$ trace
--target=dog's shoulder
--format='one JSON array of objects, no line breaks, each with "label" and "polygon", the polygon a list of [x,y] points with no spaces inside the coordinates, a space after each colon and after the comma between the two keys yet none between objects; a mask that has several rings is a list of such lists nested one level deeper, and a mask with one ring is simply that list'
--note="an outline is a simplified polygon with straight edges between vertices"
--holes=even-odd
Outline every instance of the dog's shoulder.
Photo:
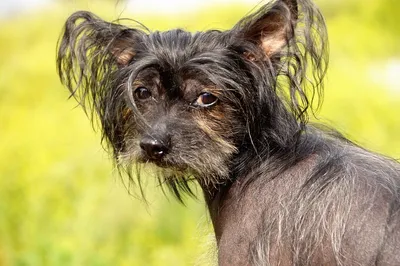
[{"label": "dog's shoulder", "polygon": [[[285,168],[274,166],[274,162],[271,158],[251,173],[253,182],[247,186],[245,193],[238,193],[243,200],[252,202],[243,206],[256,205],[264,210],[257,217],[253,217],[252,222],[261,225],[257,237],[250,241],[250,246],[254,246],[254,261],[265,263],[267,257],[273,260],[299,262],[302,266],[312,262],[321,265],[336,265],[340,262],[346,265],[369,265],[374,262],[378,265],[400,265],[400,256],[393,256],[393,249],[400,249],[400,164],[393,159],[374,153],[356,145],[339,134],[315,130],[305,137],[303,151],[311,151],[302,160],[289,162]],[[280,250],[280,247],[290,247],[290,250]],[[281,254],[291,254],[289,258]],[[276,164],[282,166],[282,161]],[[245,220],[242,224],[249,224]],[[279,258],[274,257],[275,252]]]}]

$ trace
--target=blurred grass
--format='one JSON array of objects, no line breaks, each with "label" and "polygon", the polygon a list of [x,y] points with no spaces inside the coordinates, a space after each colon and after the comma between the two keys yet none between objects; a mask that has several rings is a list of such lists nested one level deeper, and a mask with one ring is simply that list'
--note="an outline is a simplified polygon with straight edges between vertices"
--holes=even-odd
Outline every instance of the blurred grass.
[{"label": "blurred grass", "polygon": [[[72,4],[63,3],[34,15],[28,15],[0,21],[0,265],[178,265],[207,264],[207,260],[198,259],[208,248],[204,244],[209,240],[210,227],[206,215],[206,210],[201,200],[188,200],[186,208],[172,200],[167,200],[151,182],[147,189],[150,201],[147,207],[142,201],[129,195],[118,176],[114,172],[108,156],[99,145],[99,133],[94,133],[86,117],[73,101],[67,101],[68,94],[59,83],[55,70],[55,47],[63,23],[70,13],[78,9],[88,9],[108,19],[114,19],[120,16],[117,6],[110,1],[90,2],[77,1]],[[400,34],[396,19],[400,14],[400,4],[392,0],[372,1],[327,1],[317,1],[326,15],[331,43],[331,61],[324,103],[320,116],[322,121],[336,126],[354,140],[376,151],[400,158],[400,88],[390,89],[383,70],[388,62],[400,59]],[[191,14],[175,15],[171,17],[136,15],[136,19],[153,29],[164,29],[180,26],[190,30],[201,30],[211,28],[227,29],[248,11],[250,7],[222,7]]]}]

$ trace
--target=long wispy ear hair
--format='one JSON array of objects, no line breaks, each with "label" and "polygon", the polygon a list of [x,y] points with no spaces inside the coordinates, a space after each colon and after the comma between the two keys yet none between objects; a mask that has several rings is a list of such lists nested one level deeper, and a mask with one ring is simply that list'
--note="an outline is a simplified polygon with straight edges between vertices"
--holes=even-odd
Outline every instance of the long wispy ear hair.
[{"label": "long wispy ear hair", "polygon": [[263,6],[257,11],[247,16],[237,23],[233,29],[244,39],[251,41],[259,47],[262,53],[243,51],[250,61],[264,60],[268,61],[275,77],[276,83],[271,85],[276,89],[276,93],[284,100],[287,106],[296,117],[303,127],[308,121],[308,109],[313,112],[321,106],[323,94],[323,80],[326,73],[328,62],[328,46],[326,26],[322,15],[312,2],[308,0],[276,0]]}]

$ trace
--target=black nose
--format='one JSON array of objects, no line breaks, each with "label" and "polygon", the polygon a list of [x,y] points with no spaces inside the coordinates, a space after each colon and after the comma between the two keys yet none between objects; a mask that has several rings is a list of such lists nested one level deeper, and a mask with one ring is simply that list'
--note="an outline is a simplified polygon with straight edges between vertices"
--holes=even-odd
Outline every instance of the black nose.
[{"label": "black nose", "polygon": [[148,136],[144,136],[146,137],[143,137],[140,143],[140,146],[142,150],[146,153],[149,158],[157,160],[161,159],[164,155],[168,153],[170,147],[170,143],[169,140],[165,139],[162,140],[160,139]]}]

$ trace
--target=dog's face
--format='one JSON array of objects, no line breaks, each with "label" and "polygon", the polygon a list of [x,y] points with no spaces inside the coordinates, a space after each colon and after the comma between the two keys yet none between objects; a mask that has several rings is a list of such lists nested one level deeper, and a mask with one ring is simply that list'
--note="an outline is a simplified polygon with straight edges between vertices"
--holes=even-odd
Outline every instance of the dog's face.
[{"label": "dog's face", "polygon": [[[291,116],[280,94],[277,84],[277,75],[286,75],[294,83],[302,78],[302,60],[295,36],[295,28],[298,17],[296,0],[280,0],[272,4],[262,7],[259,11],[243,19],[230,30],[191,33],[180,30],[147,33],[141,30],[106,22],[87,12],[76,12],[67,21],[63,37],[59,45],[58,70],[63,82],[84,107],[89,104],[89,109],[99,117],[105,139],[110,145],[118,163],[130,165],[135,162],[152,163],[160,167],[162,179],[169,183],[183,181],[189,175],[194,176],[204,187],[226,181],[233,171],[247,163],[242,155],[250,150],[257,152],[258,145],[262,151],[283,141],[284,134],[276,133],[286,127],[279,121]],[[293,113],[303,113],[304,106],[293,104]],[[291,93],[305,95],[298,85]],[[293,58],[299,65],[288,66]],[[289,136],[292,132],[284,132]],[[264,144],[270,138],[270,143]]]},{"label": "dog's face", "polygon": [[[135,57],[131,63],[126,66],[126,74],[116,87],[123,98],[118,101],[124,101],[125,110],[121,110],[124,117],[124,127],[121,131],[123,145],[120,150],[120,159],[127,161],[151,162],[163,168],[172,168],[177,171],[185,172],[200,177],[204,177],[203,182],[214,182],[219,177],[226,177],[229,171],[228,167],[232,157],[237,151],[238,143],[245,133],[244,120],[240,114],[237,98],[232,91],[228,92],[230,84],[221,82],[221,78],[228,79],[231,74],[238,71],[234,68],[235,60],[228,50],[217,40],[223,37],[218,32],[204,33],[196,36],[186,32],[176,30],[171,32],[155,33],[149,36],[143,36],[147,47],[135,46]],[[206,43],[203,39],[213,38],[213,43]],[[176,46],[168,47],[172,42]],[[149,44],[153,49],[148,49]],[[221,74],[222,69],[226,72]]]}]

